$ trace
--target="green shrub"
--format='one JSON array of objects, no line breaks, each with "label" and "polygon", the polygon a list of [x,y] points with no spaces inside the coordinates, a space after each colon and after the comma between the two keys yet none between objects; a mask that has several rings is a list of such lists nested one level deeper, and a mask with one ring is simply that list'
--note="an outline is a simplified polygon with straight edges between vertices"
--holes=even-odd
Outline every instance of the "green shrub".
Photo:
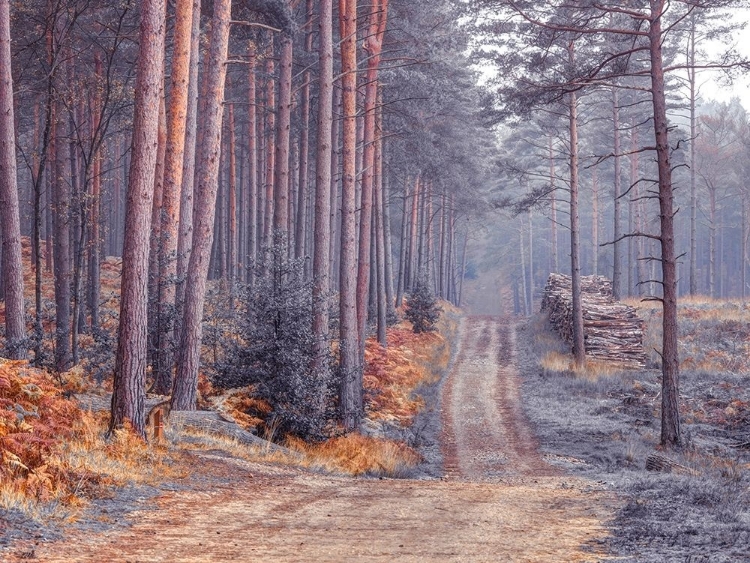
[{"label": "green shrub", "polygon": [[414,333],[430,332],[435,330],[435,324],[438,320],[440,315],[441,309],[437,304],[437,300],[426,281],[420,278],[416,283],[411,293],[409,294],[405,308],[405,317],[412,323]]}]

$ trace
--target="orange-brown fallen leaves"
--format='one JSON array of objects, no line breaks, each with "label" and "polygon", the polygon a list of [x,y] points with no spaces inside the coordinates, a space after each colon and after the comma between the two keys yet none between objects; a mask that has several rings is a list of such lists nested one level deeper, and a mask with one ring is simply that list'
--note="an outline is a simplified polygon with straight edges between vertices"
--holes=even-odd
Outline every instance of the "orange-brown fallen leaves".
[{"label": "orange-brown fallen leaves", "polygon": [[14,361],[0,360],[0,449],[2,457],[0,464],[0,481],[32,494],[37,498],[44,499],[61,486],[64,479],[62,472],[49,466],[50,459],[57,445],[74,434],[74,428],[81,422],[82,413],[73,401],[63,398],[51,378],[43,372],[29,367],[25,361]]},{"label": "orange-brown fallen leaves", "polygon": [[387,337],[387,348],[382,347],[375,339],[369,339],[366,344],[365,356],[364,385],[366,397],[366,413],[371,419],[393,422],[407,427],[424,404],[422,398],[414,394],[419,385],[434,383],[438,378],[437,370],[447,361],[441,353],[447,348],[445,340],[438,332],[414,334],[406,322],[401,324],[388,330]]},{"label": "orange-brown fallen leaves", "polygon": [[265,419],[272,411],[272,407],[268,402],[253,396],[253,389],[244,389],[231,394],[224,402],[224,406],[229,414],[233,417],[238,424],[249,431],[256,429],[263,424]]}]

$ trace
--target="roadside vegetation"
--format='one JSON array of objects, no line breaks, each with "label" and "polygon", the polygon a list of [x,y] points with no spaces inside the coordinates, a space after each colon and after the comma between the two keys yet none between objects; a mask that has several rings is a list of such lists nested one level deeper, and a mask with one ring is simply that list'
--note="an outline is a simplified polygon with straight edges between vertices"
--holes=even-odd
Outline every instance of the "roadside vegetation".
[{"label": "roadside vegetation", "polygon": [[[55,374],[51,364],[37,369],[25,361],[0,361],[0,509],[40,522],[49,518],[74,519],[91,500],[111,495],[113,489],[127,485],[158,485],[170,479],[185,476],[188,469],[180,463],[181,450],[218,448],[247,460],[293,465],[319,471],[347,474],[400,477],[408,475],[423,460],[416,448],[399,437],[398,429],[407,429],[425,404],[419,389],[436,384],[447,368],[459,311],[447,303],[432,332],[415,333],[409,321],[403,320],[388,328],[386,348],[368,338],[365,353],[365,428],[380,430],[363,434],[347,434],[333,426],[327,428],[328,436],[321,439],[305,439],[283,429],[268,396],[260,393],[258,383],[223,391],[214,385],[214,375],[226,356],[226,342],[241,342],[239,334],[229,338],[237,323],[231,312],[229,291],[217,285],[211,292],[203,363],[215,369],[200,376],[200,408],[218,411],[246,430],[283,446],[282,450],[244,445],[234,439],[185,428],[168,432],[167,441],[147,443],[125,428],[107,437],[108,406],[114,353],[120,262],[111,259],[104,262],[103,291],[108,297],[102,308],[102,325],[98,334],[81,334],[81,364],[66,373]],[[42,345],[53,358],[54,319],[46,320]],[[52,280],[45,276],[45,296],[51,299]],[[30,276],[28,245],[24,245],[27,271]]]},{"label": "roadside vegetation", "polygon": [[680,305],[679,318],[681,364],[680,413],[686,444],[678,451],[662,452],[659,444],[660,388],[659,355],[653,350],[660,338],[660,310],[646,303],[633,303],[646,321],[646,346],[650,353],[649,370],[625,371],[616,366],[590,362],[576,371],[562,342],[548,329],[545,318],[539,314],[525,328],[527,375],[524,386],[524,406],[541,442],[541,448],[550,462],[569,470],[609,484],[624,500],[613,527],[610,549],[617,555],[634,562],[681,561],[725,562],[744,560],[750,551],[750,363],[748,356],[750,309],[738,303],[700,299],[687,299]]}]

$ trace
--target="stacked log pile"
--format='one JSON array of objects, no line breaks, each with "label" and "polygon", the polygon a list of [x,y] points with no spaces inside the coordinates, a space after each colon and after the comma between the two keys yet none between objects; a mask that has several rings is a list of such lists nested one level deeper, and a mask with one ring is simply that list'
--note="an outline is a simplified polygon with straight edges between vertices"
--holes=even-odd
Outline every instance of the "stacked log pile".
[{"label": "stacked log pile", "polygon": [[[614,300],[612,293],[612,282],[604,276],[582,276],[582,301],[584,321],[584,330],[586,354],[592,358],[623,364],[629,367],[644,368],[646,358],[643,349],[643,322],[638,316],[634,308]],[[564,340],[572,345],[573,335],[572,294],[571,279],[568,275],[551,273],[545,287],[542,302],[542,312],[547,312],[552,326]]]}]

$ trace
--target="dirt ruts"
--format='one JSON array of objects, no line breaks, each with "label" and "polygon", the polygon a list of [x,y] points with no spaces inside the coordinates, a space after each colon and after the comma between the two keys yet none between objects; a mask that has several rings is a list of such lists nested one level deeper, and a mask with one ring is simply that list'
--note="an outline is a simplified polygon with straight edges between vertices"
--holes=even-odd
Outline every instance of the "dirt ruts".
[{"label": "dirt ruts", "polygon": [[445,477],[431,480],[400,480],[339,477],[246,462],[215,452],[185,453],[194,475],[176,491],[166,491],[155,500],[156,506],[131,513],[132,526],[113,528],[110,533],[93,533],[73,528],[61,542],[19,545],[9,561],[20,561],[22,556],[48,562],[151,561],[358,562],[559,562],[600,561],[604,556],[599,550],[606,535],[605,523],[611,516],[611,499],[602,491],[586,481],[567,476],[544,463],[522,411],[516,353],[516,323],[510,318],[468,317],[459,329],[460,350],[444,388],[442,404]]},{"label": "dirt ruts", "polygon": [[521,387],[516,359],[516,335],[515,324],[511,318],[474,316],[467,319],[462,333],[458,357],[448,380],[443,405],[444,426],[443,445],[446,472],[450,477],[476,481],[502,477],[537,477],[559,475],[559,471],[544,462],[537,448],[537,442],[523,414],[520,392]]}]

